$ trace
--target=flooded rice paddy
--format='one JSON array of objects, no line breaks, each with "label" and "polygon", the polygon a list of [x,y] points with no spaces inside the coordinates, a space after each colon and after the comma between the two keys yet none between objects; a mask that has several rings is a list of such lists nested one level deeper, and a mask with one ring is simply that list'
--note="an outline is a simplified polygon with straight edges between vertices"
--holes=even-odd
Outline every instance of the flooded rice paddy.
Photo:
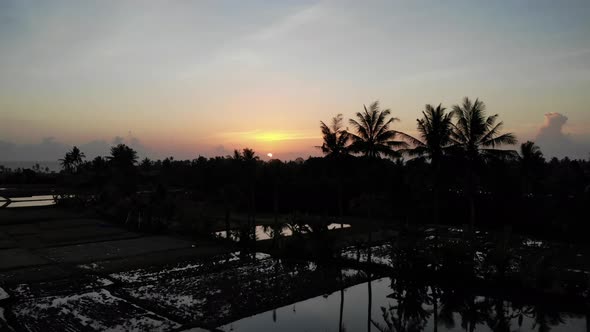
[{"label": "flooded rice paddy", "polygon": [[[436,309],[432,297],[432,291],[428,290],[419,298],[410,296],[411,292],[396,293],[395,279],[381,278],[327,294],[291,304],[233,322],[219,327],[223,331],[279,331],[283,332],[310,331],[433,331],[436,324],[438,331],[488,331],[586,331],[586,315],[582,313],[565,312],[555,308],[519,304],[499,299],[476,296],[450,300],[437,299]],[[476,318],[469,320],[469,309]],[[467,307],[470,302],[473,308]]]},{"label": "flooded rice paddy", "polygon": [[585,253],[576,251],[571,247],[528,238],[511,237],[503,242],[510,242],[509,249],[499,248],[497,239],[486,233],[476,233],[477,243],[466,249],[458,240],[465,232],[452,228],[436,234],[431,230],[368,246],[358,245],[343,247],[332,262],[321,264],[312,260],[281,259],[267,254],[238,251],[197,259],[112,271],[109,260],[75,264],[76,274],[64,279],[7,285],[0,287],[0,330],[9,324],[17,331],[280,331],[434,331],[468,331],[587,331],[590,312],[588,287],[590,282]]},{"label": "flooded rice paddy", "polygon": [[[256,225],[255,232],[256,240],[265,240],[272,239],[275,231],[272,226],[266,225]],[[279,236],[286,237],[293,235],[293,229],[288,225],[282,225],[280,229]],[[332,223],[326,226],[328,231],[333,230],[346,228],[350,228],[352,226],[349,224]],[[230,238],[233,240],[239,240],[239,231],[230,231]],[[227,231],[219,231],[214,234],[220,238],[228,238]],[[309,228],[309,225],[304,225],[301,229],[302,233],[306,233]]]},{"label": "flooded rice paddy", "polygon": [[31,207],[36,207],[51,206],[56,204],[55,196],[51,195],[36,195],[38,196],[20,197],[15,197],[8,199],[4,197],[0,196],[0,207],[12,208]]}]

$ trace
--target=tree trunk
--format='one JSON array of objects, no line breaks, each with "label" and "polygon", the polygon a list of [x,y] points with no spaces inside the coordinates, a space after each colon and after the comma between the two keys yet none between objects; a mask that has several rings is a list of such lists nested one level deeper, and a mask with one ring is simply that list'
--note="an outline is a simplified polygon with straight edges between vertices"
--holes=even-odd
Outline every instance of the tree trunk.
[{"label": "tree trunk", "polygon": [[273,237],[272,242],[272,246],[276,248],[278,243],[281,230],[279,224],[279,196],[278,183],[275,179],[274,192],[273,208],[274,214]]},{"label": "tree trunk", "polygon": [[230,221],[230,210],[228,206],[226,206],[225,216],[225,220],[226,238],[229,239],[230,239],[231,228]]},{"label": "tree trunk", "polygon": [[274,221],[276,227],[278,224],[279,204],[279,202],[278,183],[275,183],[274,190],[273,210],[274,212]]},{"label": "tree trunk", "polygon": [[433,218],[434,224],[438,226],[440,222],[440,206],[439,202],[440,198],[440,161],[433,161],[434,174],[433,193],[433,208],[434,216]]},{"label": "tree trunk", "polygon": [[341,223],[341,228],[345,227],[344,226],[343,219],[343,192],[342,183],[343,182],[339,181],[338,186],[338,208],[339,216]]},{"label": "tree trunk", "polygon": [[475,221],[476,216],[475,205],[475,181],[472,166],[473,168],[471,161],[468,166],[467,172],[467,176],[466,195],[468,200],[469,208],[469,218],[471,229],[471,231],[474,231]]},{"label": "tree trunk", "polygon": [[474,230],[475,222],[475,201],[474,194],[472,193],[470,194],[469,195],[469,208],[470,216],[469,214],[470,224],[471,230]]}]

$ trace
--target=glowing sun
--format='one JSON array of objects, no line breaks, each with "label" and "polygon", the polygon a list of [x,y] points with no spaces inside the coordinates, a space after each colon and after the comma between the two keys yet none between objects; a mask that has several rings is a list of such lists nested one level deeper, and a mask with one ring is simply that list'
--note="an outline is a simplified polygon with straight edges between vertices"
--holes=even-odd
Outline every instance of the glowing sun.
[{"label": "glowing sun", "polygon": [[268,153],[267,155],[270,159],[271,157],[272,159],[273,155],[272,153]]}]

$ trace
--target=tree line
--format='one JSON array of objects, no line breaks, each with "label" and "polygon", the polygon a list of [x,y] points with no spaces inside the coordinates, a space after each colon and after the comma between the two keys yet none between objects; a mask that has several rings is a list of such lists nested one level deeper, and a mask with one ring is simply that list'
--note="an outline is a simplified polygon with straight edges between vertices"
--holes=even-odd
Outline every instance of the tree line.
[{"label": "tree line", "polygon": [[521,143],[519,151],[501,148],[518,143],[515,136],[502,130],[503,124],[498,115],[487,115],[485,105],[481,100],[464,98],[461,103],[447,109],[441,105],[426,105],[416,123],[418,136],[414,137],[392,128],[398,119],[376,102],[364,108],[348,121],[350,128],[345,128],[343,115],[338,114],[329,124],[319,121],[323,140],[319,148],[325,157],[282,161],[275,159],[266,162],[261,160],[252,149],[235,150],[232,155],[207,158],[201,156],[192,160],[176,160],[172,157],[161,160],[139,159],[136,151],[122,144],[112,147],[109,156],[86,160],[84,153],[75,147],[60,160],[63,171],[56,175],[32,173],[27,175],[3,172],[1,182],[47,182],[74,190],[92,193],[106,201],[117,201],[141,191],[181,189],[204,207],[203,215],[224,215],[245,214],[252,223],[259,214],[281,215],[297,213],[339,218],[349,216],[388,220],[394,223],[415,224],[466,224],[495,227],[510,225],[549,233],[557,231],[570,233],[574,229],[585,229],[583,205],[588,203],[590,164],[586,160],[554,159],[546,161],[538,146],[531,142]]}]

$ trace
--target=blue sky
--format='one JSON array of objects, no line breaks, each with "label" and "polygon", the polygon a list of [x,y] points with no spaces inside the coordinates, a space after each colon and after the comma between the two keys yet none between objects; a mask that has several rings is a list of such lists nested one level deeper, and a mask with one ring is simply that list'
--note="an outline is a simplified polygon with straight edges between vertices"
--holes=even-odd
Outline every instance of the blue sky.
[{"label": "blue sky", "polygon": [[[577,157],[587,157],[590,150],[590,1],[577,1],[193,1],[22,1],[0,0],[0,144],[0,159],[36,158],[14,152],[23,145],[47,144],[47,137],[62,145],[108,146],[119,136],[139,145],[151,156],[193,157],[199,154],[220,154],[245,146],[286,159],[320,153],[312,147],[320,144],[319,122],[342,112],[348,118],[376,99],[402,120],[395,128],[412,133],[423,105],[429,103],[451,106],[465,96],[484,99],[490,113],[499,113],[506,129],[515,132],[521,141],[539,138],[547,155],[558,155],[564,151]],[[565,116],[555,137],[538,136],[543,126],[551,125],[554,112]]]}]

